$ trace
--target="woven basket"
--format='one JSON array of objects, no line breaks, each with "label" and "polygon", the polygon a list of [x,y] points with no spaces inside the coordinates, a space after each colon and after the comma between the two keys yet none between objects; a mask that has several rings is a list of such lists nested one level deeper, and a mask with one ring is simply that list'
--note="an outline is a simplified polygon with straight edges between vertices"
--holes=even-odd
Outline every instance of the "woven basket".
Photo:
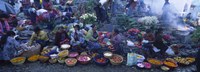
[{"label": "woven basket", "polygon": [[[14,65],[21,65],[25,62],[26,58],[24,57],[17,57],[10,60],[10,62]],[[18,59],[16,58],[23,58],[23,60],[19,62],[15,63],[17,62],[13,62],[14,59]]]},{"label": "woven basket", "polygon": [[[67,58],[65,61],[66,65],[69,66],[75,66],[77,62],[77,59],[73,58]],[[74,60],[76,61],[72,64],[67,63],[68,60],[71,60],[69,59]]]},{"label": "woven basket", "polygon": [[[39,55],[34,55],[28,58],[29,63],[30,62],[34,62],[38,60],[39,59]],[[30,59],[33,57],[37,58],[33,60]]]},{"label": "woven basket", "polygon": [[49,57],[43,56],[39,56],[39,60],[42,62],[45,62],[49,60]]},{"label": "woven basket", "polygon": [[121,55],[113,54],[113,58],[115,56],[121,57],[119,58],[122,58],[122,61],[120,62],[116,62],[118,63],[114,62],[111,58],[110,61],[113,66],[114,65],[120,65],[123,61],[123,57]]}]

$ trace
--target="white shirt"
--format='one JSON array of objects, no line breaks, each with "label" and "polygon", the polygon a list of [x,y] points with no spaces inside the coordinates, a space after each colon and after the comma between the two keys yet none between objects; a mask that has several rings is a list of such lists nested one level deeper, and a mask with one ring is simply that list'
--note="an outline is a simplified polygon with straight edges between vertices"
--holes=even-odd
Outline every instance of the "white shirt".
[{"label": "white shirt", "polygon": [[46,12],[48,12],[48,11],[44,9],[40,9],[36,11],[36,12],[38,16]]}]

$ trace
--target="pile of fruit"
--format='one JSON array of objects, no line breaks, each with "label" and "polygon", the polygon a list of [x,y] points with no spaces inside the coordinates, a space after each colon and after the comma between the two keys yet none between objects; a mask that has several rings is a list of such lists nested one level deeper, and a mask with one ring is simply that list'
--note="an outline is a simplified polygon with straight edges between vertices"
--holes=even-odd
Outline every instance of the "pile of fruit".
[{"label": "pile of fruit", "polygon": [[34,62],[38,60],[40,55],[34,55],[30,57],[29,56],[28,61],[33,62]]},{"label": "pile of fruit", "polygon": [[39,60],[42,62],[46,62],[49,58],[50,57],[44,56],[39,56]]},{"label": "pile of fruit", "polygon": [[23,64],[25,62],[26,58],[24,57],[16,57],[18,58],[14,58],[10,60],[11,63],[15,65]]},{"label": "pile of fruit", "polygon": [[11,62],[16,63],[18,63],[25,60],[25,58],[23,57],[19,57],[11,59]]},{"label": "pile of fruit", "polygon": [[175,57],[174,59],[179,63],[185,65],[189,65],[195,62],[195,58],[191,57],[185,57],[187,58],[179,57]]},{"label": "pile of fruit", "polygon": [[80,61],[90,61],[92,59],[90,57],[86,55],[81,55],[83,56],[79,56],[78,59]]},{"label": "pile of fruit", "polygon": [[74,66],[77,62],[78,61],[74,58],[69,58],[65,60],[65,63],[69,66]]},{"label": "pile of fruit", "polygon": [[159,60],[151,58],[147,60],[148,62],[154,65],[160,65],[158,66],[163,65],[163,62]]},{"label": "pile of fruit", "polygon": [[73,58],[78,56],[79,55],[78,52],[70,52],[68,56],[69,57]]},{"label": "pile of fruit", "polygon": [[64,50],[58,53],[59,58],[60,57],[64,57],[68,56],[69,52],[68,50]]},{"label": "pile of fruit", "polygon": [[101,57],[103,58],[98,58],[96,61],[99,63],[106,63],[106,58]]},{"label": "pile of fruit", "polygon": [[165,65],[171,68],[175,68],[179,66],[178,65],[177,63],[174,59],[168,58],[164,61],[164,65]]},{"label": "pile of fruit", "polygon": [[119,55],[115,55],[115,53],[112,58],[110,60],[113,65],[117,65],[123,62],[123,57]]}]

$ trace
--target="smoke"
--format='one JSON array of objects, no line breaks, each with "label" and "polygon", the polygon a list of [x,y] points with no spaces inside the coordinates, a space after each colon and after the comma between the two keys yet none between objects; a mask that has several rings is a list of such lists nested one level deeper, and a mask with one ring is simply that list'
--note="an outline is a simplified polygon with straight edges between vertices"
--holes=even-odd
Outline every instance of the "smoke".
[{"label": "smoke", "polygon": [[[144,0],[145,4],[146,4],[151,7],[152,12],[156,14],[157,15],[162,15],[163,11],[162,12],[162,8],[165,2],[165,0]],[[188,7],[187,8],[188,11],[192,2],[191,0],[169,0],[169,3],[173,6],[173,10],[174,8],[177,12],[175,13],[179,14],[182,13],[186,4],[187,4]]]},{"label": "smoke", "polygon": [[101,5],[105,4],[107,1],[108,0],[101,0],[98,2],[102,4]]}]

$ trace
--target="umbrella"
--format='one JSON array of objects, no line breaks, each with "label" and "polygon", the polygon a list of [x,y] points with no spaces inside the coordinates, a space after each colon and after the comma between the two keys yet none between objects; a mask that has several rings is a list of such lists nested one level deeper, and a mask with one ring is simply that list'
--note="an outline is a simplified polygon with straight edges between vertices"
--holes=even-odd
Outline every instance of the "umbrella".
[{"label": "umbrella", "polygon": [[16,13],[13,6],[3,1],[0,1],[0,10],[3,11],[7,13],[11,13],[16,14]]}]

